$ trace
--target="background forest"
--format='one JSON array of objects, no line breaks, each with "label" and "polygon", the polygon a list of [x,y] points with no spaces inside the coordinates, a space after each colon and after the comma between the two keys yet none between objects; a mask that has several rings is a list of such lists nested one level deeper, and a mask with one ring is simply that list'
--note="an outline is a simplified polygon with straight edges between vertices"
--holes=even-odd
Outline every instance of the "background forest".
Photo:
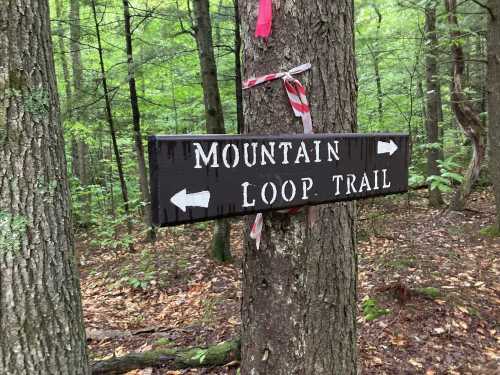
[{"label": "background forest", "polygon": [[[140,187],[141,173],[135,146],[137,128],[134,124],[130,101],[129,70],[135,75],[137,107],[140,112],[140,135],[145,147],[147,134],[200,134],[206,132],[199,59],[196,40],[192,32],[193,16],[185,1],[135,1],[129,4],[133,53],[133,61],[128,64],[124,26],[123,5],[121,1],[85,2],[59,0],[53,2],[53,34],[69,161],[75,224],[92,229],[96,245],[115,246],[131,241],[126,235],[114,240],[116,232],[126,220],[122,191],[125,186],[128,194],[129,219],[139,223],[144,202]],[[450,91],[453,73],[452,39],[446,11],[440,2],[379,0],[356,3],[356,44],[359,88],[358,119],[359,132],[408,132],[412,138],[411,186],[418,187],[429,181],[435,191],[450,192],[452,186],[461,182],[471,156],[471,143],[457,125],[451,104]],[[465,55],[463,90],[486,130],[486,45],[487,23],[486,10],[475,2],[467,1],[459,6],[459,41]],[[237,90],[235,86],[239,49],[233,1],[219,0],[211,3],[213,38],[226,133],[238,133]],[[435,136],[429,142],[426,119],[426,101],[436,100],[439,108]],[[429,172],[426,159],[427,150],[435,150],[436,167]],[[109,98],[113,128],[111,132],[106,112],[105,95]],[[124,181],[121,185],[116,158],[122,159]],[[436,72],[428,72],[434,58]],[[429,73],[437,94],[429,87]],[[107,94],[103,89],[103,75],[107,82]],[[103,73],[100,66],[99,49],[102,53]],[[429,12],[435,13],[435,20],[429,19]],[[112,146],[115,137],[117,147]]]},{"label": "background forest", "polygon": [[[366,374],[403,366],[410,373],[468,373],[477,348],[482,348],[482,361],[489,370],[497,357],[495,348],[496,326],[493,311],[499,297],[485,283],[485,279],[499,280],[494,258],[498,251],[490,172],[487,167],[487,57],[488,9],[480,1],[460,0],[454,13],[453,1],[409,0],[355,0],[355,25],[358,89],[358,132],[405,132],[411,136],[410,184],[412,190],[403,196],[360,203],[360,308],[362,319],[360,350]],[[129,2],[110,0],[51,0],[52,32],[70,178],[73,215],[83,271],[84,310],[89,327],[102,328],[99,319],[108,319],[112,328],[137,329],[167,319],[168,314],[178,327],[185,325],[190,314],[208,328],[201,334],[196,329],[187,335],[202,337],[185,343],[196,344],[232,337],[238,326],[238,290],[238,263],[241,256],[241,221],[232,221],[234,235],[231,244],[227,233],[221,236],[226,244],[208,251],[206,240],[212,231],[227,231],[223,224],[202,223],[178,228],[152,230],[148,209],[147,136],[154,134],[202,134],[207,132],[202,71],[208,69],[200,49],[207,31],[198,29],[197,15],[187,1],[135,0]],[[213,48],[225,129],[217,129],[235,135],[243,129],[241,86],[240,53],[239,21],[234,0],[211,0],[210,9]],[[440,340],[452,336],[455,328],[466,337],[474,336],[470,346],[454,340],[449,351],[442,341],[439,348],[418,343],[408,350],[409,340],[404,334],[408,327],[391,319],[413,295],[421,298],[425,319],[444,315],[452,320],[425,328]],[[89,333],[95,360],[143,344],[138,338],[122,340],[98,330]],[[485,289],[482,299],[475,300],[471,291],[454,299],[450,312],[445,311],[447,291],[435,284],[463,288],[462,279],[442,281],[439,271],[447,277],[463,271],[468,284]],[[191,287],[186,274],[192,275],[196,288],[182,291],[182,309],[173,301],[177,277]],[[473,249],[482,254],[473,260],[456,255],[448,256],[451,249]],[[113,294],[124,292],[130,309],[118,313]],[[180,341],[179,336],[147,340],[146,347]],[[443,350],[442,367],[428,367],[434,351]],[[382,303],[373,296],[378,293],[389,293],[395,301]],[[98,295],[104,295],[112,309],[91,301]],[[167,312],[155,304],[145,307],[153,297],[171,308]],[[394,331],[382,340],[380,331],[394,323]],[[446,208],[463,213],[458,216],[444,216]],[[372,281],[386,272],[392,275],[380,283]],[[422,318],[412,312],[403,312],[414,322]],[[379,348],[387,342],[395,349],[391,353]],[[230,266],[210,261],[236,259]],[[470,273],[464,263],[471,261],[475,265]],[[419,243],[427,249],[415,255]],[[219,294],[230,293],[223,302]],[[112,259],[122,259],[112,267]],[[487,238],[487,245],[477,238]],[[427,273],[436,279],[426,280]],[[442,245],[443,252],[433,250]]]}]

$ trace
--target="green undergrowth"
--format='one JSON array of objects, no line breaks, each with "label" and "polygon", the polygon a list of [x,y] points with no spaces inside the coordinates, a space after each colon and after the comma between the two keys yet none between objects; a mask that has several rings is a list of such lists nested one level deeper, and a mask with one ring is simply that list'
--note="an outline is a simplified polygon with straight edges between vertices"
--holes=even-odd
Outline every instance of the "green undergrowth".
[{"label": "green undergrowth", "polygon": [[176,254],[162,252],[150,249],[144,249],[141,253],[137,255],[135,261],[124,264],[120,267],[119,276],[117,287],[121,287],[127,285],[138,291],[145,291],[154,288],[166,288],[174,278],[179,277],[179,272],[186,269],[189,263],[188,260]]},{"label": "green undergrowth", "polygon": [[367,297],[363,300],[362,305],[363,315],[366,321],[372,321],[377,319],[384,315],[390,314],[390,310],[388,309],[383,308],[379,307],[377,302],[374,298]]},{"label": "green undergrowth", "polygon": [[408,258],[393,259],[384,261],[384,265],[385,265],[390,268],[397,270],[401,270],[409,268],[412,268],[416,266],[416,259],[411,257],[406,257]]},{"label": "green undergrowth", "polygon": [[419,294],[423,296],[431,299],[435,299],[441,297],[442,295],[441,291],[437,288],[433,287],[424,287],[420,288],[417,288],[416,291]]},{"label": "green undergrowth", "polygon": [[480,234],[483,236],[492,238],[499,237],[500,237],[500,228],[497,227],[493,225],[494,226],[489,226],[484,228],[480,230]]}]

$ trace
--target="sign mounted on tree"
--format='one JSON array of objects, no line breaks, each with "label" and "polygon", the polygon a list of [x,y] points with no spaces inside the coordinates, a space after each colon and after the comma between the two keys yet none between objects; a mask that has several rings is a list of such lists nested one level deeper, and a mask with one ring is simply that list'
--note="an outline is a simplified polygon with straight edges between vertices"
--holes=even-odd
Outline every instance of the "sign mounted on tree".
[{"label": "sign mounted on tree", "polygon": [[230,136],[218,135],[196,136],[150,136],[149,141],[149,151],[153,220],[155,225],[166,226],[287,208],[405,192],[408,186],[408,136],[400,134],[308,134],[275,136]]}]

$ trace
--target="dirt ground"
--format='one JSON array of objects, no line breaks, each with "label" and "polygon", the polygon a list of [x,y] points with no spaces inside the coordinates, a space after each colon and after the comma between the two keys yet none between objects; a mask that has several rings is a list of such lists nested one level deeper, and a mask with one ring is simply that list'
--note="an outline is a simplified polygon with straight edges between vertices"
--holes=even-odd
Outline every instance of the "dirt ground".
[{"label": "dirt ground", "polygon": [[[358,285],[358,346],[361,374],[500,374],[499,326],[500,288],[499,267],[500,239],[481,234],[480,230],[493,223],[494,211],[491,191],[475,192],[465,212],[455,213],[427,208],[423,192],[364,201],[359,204],[358,227],[359,280]],[[236,219],[233,234],[233,264],[219,264],[209,259],[210,227],[204,223],[190,226],[162,229],[155,245],[137,243],[136,253],[90,248],[82,236],[78,243],[82,261],[81,275],[84,312],[91,358],[95,360],[151,349],[158,345],[177,347],[205,345],[237,337],[240,324],[240,286],[242,250],[242,223]],[[128,374],[235,374],[234,366],[187,370],[148,369],[133,371]]]}]

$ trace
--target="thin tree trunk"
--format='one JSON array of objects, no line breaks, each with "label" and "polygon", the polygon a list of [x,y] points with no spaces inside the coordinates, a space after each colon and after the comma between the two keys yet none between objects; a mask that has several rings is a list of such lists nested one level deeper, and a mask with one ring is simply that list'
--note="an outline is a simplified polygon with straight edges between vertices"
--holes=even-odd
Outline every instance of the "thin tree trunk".
[{"label": "thin tree trunk", "polygon": [[490,19],[488,39],[488,85],[489,137],[489,161],[490,163],[489,170],[493,184],[496,200],[496,229],[500,232],[500,131],[500,3],[496,0],[489,0],[488,5],[492,15]]},{"label": "thin tree trunk", "polygon": [[178,121],[178,112],[176,94],[174,81],[175,77],[173,73],[172,72],[172,67],[169,68],[170,82],[170,87],[172,103],[174,115],[175,134],[178,134],[179,130]]},{"label": "thin tree trunk", "polygon": [[128,76],[129,90],[133,124],[134,138],[136,154],[138,165],[139,185],[144,206],[144,220],[145,224],[148,229],[148,239],[154,242],[156,235],[155,229],[152,223],[151,209],[150,204],[151,198],[149,189],[146,165],[141,130],[141,120],[136,87],[135,74],[135,66],[134,64],[131,25],[131,19],[128,0],[123,0],[124,21],[127,57]]},{"label": "thin tree trunk", "polygon": [[[83,82],[83,68],[80,47],[81,32],[80,15],[80,0],[70,0],[70,42],[72,62],[73,84],[75,92],[75,104],[80,105],[79,99],[80,101]],[[75,117],[80,117],[78,113]]]},{"label": "thin tree trunk", "polygon": [[[75,110],[74,108],[81,105],[83,85],[83,68],[80,49],[80,40],[81,36],[80,23],[80,0],[70,0],[70,32],[71,40],[70,44],[71,48],[73,83],[74,94],[72,99],[71,108],[71,117],[77,121],[81,121],[84,117],[80,110]],[[76,167],[75,174],[79,179],[82,186],[87,186],[91,183],[90,179],[89,162],[89,148],[85,141],[82,137],[78,137],[74,140],[76,144]],[[90,198],[86,203],[87,211],[90,211]],[[84,223],[87,224],[88,218]]]},{"label": "thin tree trunk", "polygon": [[[316,215],[299,214],[292,215],[276,212],[265,214],[261,245],[258,251],[246,230],[245,255],[243,267],[242,329],[242,375],[328,375],[332,374],[353,375],[357,373],[356,338],[356,296],[355,205],[351,201],[315,207]],[[354,51],[353,2],[349,0],[282,1],[280,7],[274,7],[272,36],[267,43],[254,37],[258,2],[251,0],[239,0],[243,45],[243,76],[250,77],[284,71],[307,62],[312,63],[312,70],[296,77],[305,85],[310,100],[315,133],[356,132],[356,75]],[[262,86],[257,86],[244,92],[245,133],[255,134],[301,133],[302,124],[294,116],[281,82],[276,81]]]},{"label": "thin tree trunk", "polygon": [[75,261],[63,135],[61,123],[50,31],[48,1],[18,0],[14,2],[4,2],[0,16],[0,124],[0,253],[0,373],[12,375],[40,374],[89,375],[78,273]]},{"label": "thin tree trunk", "polygon": [[[81,32],[80,15],[80,0],[70,0],[70,10],[69,14],[70,22],[70,41],[73,81],[72,83],[74,92],[71,105],[71,117],[80,122],[84,117],[80,111],[75,109],[75,107],[81,105],[83,82],[83,68],[80,47]],[[73,173],[79,180],[81,185],[85,187],[91,184],[91,178],[89,154],[89,148],[85,140],[81,136],[72,140],[73,162]],[[90,222],[91,198],[90,194],[84,195],[84,207],[81,211],[81,225],[88,226]]]},{"label": "thin tree trunk", "polygon": [[[59,51],[59,59],[63,74],[65,98],[62,113],[63,122],[66,119],[71,119],[72,115],[71,110],[73,104],[72,93],[72,85],[70,77],[68,65],[64,40],[64,31],[62,17],[62,7],[61,0],[56,0],[55,5],[57,24],[56,34],[57,36],[57,44]],[[78,150],[78,144],[76,139],[71,139],[71,167],[73,176],[79,177],[79,168],[80,160]],[[71,42],[70,47],[71,49]]]},{"label": "thin tree trunk", "polygon": [[[487,72],[487,64],[480,64],[475,70],[474,91],[480,93],[480,98],[479,102],[478,109],[481,114],[487,113]],[[483,46],[483,40],[484,36],[478,30],[478,34],[475,39],[476,39],[476,47],[475,56],[486,56],[487,52],[485,46]],[[484,128],[487,129],[487,117],[483,115],[480,116],[483,129]]]},{"label": "thin tree trunk", "polygon": [[[137,74],[139,78],[141,94],[142,98],[146,98],[146,81],[144,71],[140,69],[137,73]],[[144,49],[145,51],[145,47],[140,45],[139,47],[140,61],[143,62],[146,60],[145,54]],[[147,30],[146,25],[144,25],[143,28],[142,32],[146,34]]]},{"label": "thin tree trunk", "polygon": [[234,5],[235,19],[235,32],[234,43],[235,65],[235,83],[237,119],[237,133],[241,134],[244,128],[243,101],[242,83],[241,64],[241,48],[240,19],[238,3],[238,0],[233,0]]},{"label": "thin tree trunk", "polygon": [[[196,23],[193,27],[198,49],[204,97],[206,124],[207,133],[212,134],[225,134],[224,118],[217,76],[217,68],[215,60],[212,38],[212,31],[208,0],[193,0],[193,9]],[[231,259],[230,244],[230,225],[227,219],[215,220],[213,239],[212,242],[212,254],[214,258],[220,261],[227,261]]]},{"label": "thin tree trunk", "polygon": [[[439,125],[442,108],[438,63],[439,51],[439,44],[436,29],[436,4],[432,4],[427,6],[425,10],[425,36],[427,49],[425,57],[426,73],[426,85],[427,91],[425,125],[426,125],[427,143],[434,145],[440,143],[440,134]],[[438,164],[438,160],[442,159],[442,148],[433,146],[427,150],[427,176],[440,176],[440,171]],[[431,189],[429,183],[429,205],[432,207],[439,207],[444,203],[441,193],[439,189]]]},{"label": "thin tree trunk", "polygon": [[105,103],[106,118],[108,123],[109,128],[112,141],[113,150],[117,166],[121,189],[124,208],[126,216],[128,233],[132,234],[132,226],[129,206],[128,193],[127,187],[124,174],[121,156],[118,148],[111,106],[111,102],[107,84],[106,72],[104,64],[103,53],[100,31],[100,27],[97,15],[95,0],[91,0],[91,4],[95,26],[98,46],[99,61],[101,73],[101,80],[103,88]]},{"label": "thin tree trunk", "polygon": [[379,60],[378,56],[373,56],[374,71],[376,79],[377,93],[378,110],[378,114],[379,124],[382,125],[383,123],[383,119],[384,115],[383,110],[383,95],[381,78],[379,66]]},{"label": "thin tree trunk", "polygon": [[208,0],[193,0],[193,8],[196,24],[193,26],[198,49],[200,63],[202,84],[203,85],[207,131],[213,134],[225,134],[224,119],[217,76],[217,68],[215,60],[212,38],[212,29],[210,20],[209,5]]},{"label": "thin tree trunk", "polygon": [[55,5],[57,21],[57,28],[56,33],[59,52],[59,58],[63,74],[64,85],[65,99],[65,104],[63,113],[64,117],[63,118],[69,115],[69,110],[67,110],[71,107],[72,95],[72,89],[70,79],[68,64],[66,56],[66,50],[64,40],[64,30],[62,18],[62,9],[61,0],[56,0]]},{"label": "thin tree trunk", "polygon": [[[215,46],[220,46],[222,43],[222,38],[221,29],[220,25],[222,21],[223,4],[223,0],[219,0],[215,16],[213,18],[213,23],[215,30]],[[220,57],[220,48],[217,48],[217,55],[215,56],[216,64],[218,64]]]},{"label": "thin tree trunk", "polygon": [[464,209],[467,197],[470,195],[473,186],[478,179],[482,163],[485,156],[484,132],[482,126],[479,116],[466,96],[463,90],[462,83],[465,67],[464,53],[460,39],[462,34],[459,28],[458,19],[456,13],[457,4],[456,0],[444,0],[446,9],[448,13],[448,21],[450,29],[450,36],[452,43],[453,73],[453,78],[451,94],[452,108],[458,123],[465,136],[471,141],[473,149],[473,154],[462,183],[456,190],[452,199],[450,206],[452,210],[459,211]]},{"label": "thin tree trunk", "polygon": [[376,42],[375,48],[373,45],[370,49],[372,54],[377,91],[378,113],[379,121],[379,125],[383,125],[383,115],[384,117],[383,108],[383,97],[382,84],[379,65],[380,65],[379,57],[379,53],[380,31],[383,17],[377,5],[375,4],[371,4],[377,16]]}]

